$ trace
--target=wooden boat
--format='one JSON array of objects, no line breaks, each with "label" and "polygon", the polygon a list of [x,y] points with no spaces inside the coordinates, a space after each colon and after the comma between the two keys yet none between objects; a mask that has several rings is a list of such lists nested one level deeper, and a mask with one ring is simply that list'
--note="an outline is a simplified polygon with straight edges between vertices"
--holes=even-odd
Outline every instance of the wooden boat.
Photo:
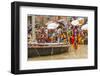
[{"label": "wooden boat", "polygon": [[68,50],[70,46],[71,45],[66,45],[62,43],[36,43],[34,44],[28,44],[28,56],[29,58],[33,57],[42,56],[52,55],[59,54],[66,52],[68,52]]}]

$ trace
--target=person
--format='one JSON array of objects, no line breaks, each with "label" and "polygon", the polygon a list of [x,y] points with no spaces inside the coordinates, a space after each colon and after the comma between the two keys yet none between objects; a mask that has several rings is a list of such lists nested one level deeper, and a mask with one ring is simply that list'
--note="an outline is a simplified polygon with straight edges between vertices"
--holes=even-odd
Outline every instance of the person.
[{"label": "person", "polygon": [[73,34],[71,37],[71,43],[74,44],[74,41],[75,39]]},{"label": "person", "polygon": [[78,33],[78,44],[82,44],[81,43],[82,38],[80,33]]},{"label": "person", "polygon": [[73,49],[74,47],[74,41],[75,39],[73,34],[71,37],[71,42]]},{"label": "person", "polygon": [[67,30],[68,40],[71,45],[71,37],[73,33],[72,34],[72,29],[70,28]]},{"label": "person", "polygon": [[74,48],[77,49],[78,49],[78,47],[77,36],[75,36],[74,44]]},{"label": "person", "polygon": [[84,44],[88,44],[88,35],[86,30],[85,35],[85,39]]},{"label": "person", "polygon": [[32,34],[30,33],[28,33],[28,43],[31,43],[32,41]]},{"label": "person", "polygon": [[57,30],[57,35],[58,37],[57,42],[60,43],[61,39],[61,34],[62,30],[63,29],[59,28]]}]

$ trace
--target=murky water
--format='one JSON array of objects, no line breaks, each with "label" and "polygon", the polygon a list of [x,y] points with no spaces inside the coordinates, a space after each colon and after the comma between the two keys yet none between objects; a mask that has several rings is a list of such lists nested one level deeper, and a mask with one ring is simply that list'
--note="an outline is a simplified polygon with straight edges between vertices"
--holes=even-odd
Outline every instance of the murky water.
[{"label": "murky water", "polygon": [[38,61],[43,60],[56,60],[61,59],[59,60],[64,59],[78,59],[87,58],[88,56],[88,45],[78,45],[78,49],[76,51],[75,49],[71,47],[69,48],[69,52],[65,52],[60,54],[47,56],[42,56],[30,58],[27,60],[32,61],[36,61],[40,60]]}]

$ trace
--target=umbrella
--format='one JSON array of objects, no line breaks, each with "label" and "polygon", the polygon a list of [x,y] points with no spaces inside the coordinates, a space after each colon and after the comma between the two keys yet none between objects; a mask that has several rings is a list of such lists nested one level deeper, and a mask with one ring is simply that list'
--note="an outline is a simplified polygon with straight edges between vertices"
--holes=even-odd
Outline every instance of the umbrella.
[{"label": "umbrella", "polygon": [[84,22],[84,18],[78,18],[79,22],[79,25],[83,25],[85,21]]},{"label": "umbrella", "polygon": [[81,29],[84,30],[88,30],[88,25],[86,24],[82,26]]},{"label": "umbrella", "polygon": [[55,29],[60,25],[56,23],[51,23],[47,25],[47,28],[50,29]]},{"label": "umbrella", "polygon": [[58,20],[58,22],[62,22],[66,20],[65,19],[62,19]]},{"label": "umbrella", "polygon": [[79,25],[79,21],[78,20],[74,20],[70,23],[74,26],[78,26]]},{"label": "umbrella", "polygon": [[59,20],[58,21],[58,22],[63,24],[65,28],[66,26],[67,28],[67,21],[65,19],[61,19]]}]

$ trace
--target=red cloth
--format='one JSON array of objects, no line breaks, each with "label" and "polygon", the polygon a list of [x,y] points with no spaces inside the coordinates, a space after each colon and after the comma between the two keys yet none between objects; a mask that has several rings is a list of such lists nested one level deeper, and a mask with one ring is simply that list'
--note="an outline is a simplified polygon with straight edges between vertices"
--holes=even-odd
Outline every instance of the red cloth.
[{"label": "red cloth", "polygon": [[71,43],[74,44],[74,41],[75,39],[73,35],[71,38]]}]

